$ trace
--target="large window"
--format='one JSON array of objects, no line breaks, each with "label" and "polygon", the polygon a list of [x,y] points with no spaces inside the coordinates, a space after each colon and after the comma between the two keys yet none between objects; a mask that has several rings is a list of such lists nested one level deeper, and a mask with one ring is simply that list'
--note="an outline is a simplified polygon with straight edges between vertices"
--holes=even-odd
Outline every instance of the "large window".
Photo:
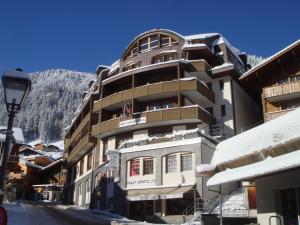
[{"label": "large window", "polygon": [[131,160],[130,163],[130,176],[136,176],[140,175],[140,159],[133,159],[135,160]]},{"label": "large window", "polygon": [[168,155],[167,157],[166,168],[166,172],[168,173],[177,172],[177,156],[175,155]]},{"label": "large window", "polygon": [[152,63],[152,64],[161,63],[161,62],[165,62],[173,60],[177,59],[176,58],[176,54],[174,53],[170,54],[159,55],[154,57],[153,56]]},{"label": "large window", "polygon": [[146,175],[153,174],[153,158],[144,158],[143,161],[143,174]]},{"label": "large window", "polygon": [[190,153],[186,153],[188,154],[181,154],[181,171],[191,171],[192,169],[192,154]]}]

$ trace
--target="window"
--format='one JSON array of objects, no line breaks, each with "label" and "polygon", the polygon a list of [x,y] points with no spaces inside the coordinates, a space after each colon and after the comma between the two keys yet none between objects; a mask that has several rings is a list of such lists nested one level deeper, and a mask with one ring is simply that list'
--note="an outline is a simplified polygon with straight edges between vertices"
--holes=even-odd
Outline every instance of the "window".
[{"label": "window", "polygon": [[169,44],[169,37],[164,35],[161,35],[161,46],[163,47],[164,46],[168,46]]},{"label": "window", "polygon": [[182,154],[181,157],[181,171],[191,171],[192,169],[192,153],[187,153],[189,154]]},{"label": "window", "polygon": [[103,162],[107,161],[107,157],[106,152],[108,148],[108,139],[104,139],[102,140],[103,146]]},{"label": "window", "polygon": [[135,160],[131,160],[130,163],[130,176],[136,176],[140,175],[140,160],[138,159],[133,159]]},{"label": "window", "polygon": [[89,178],[86,182],[86,192],[90,192],[90,180]]},{"label": "window", "polygon": [[221,105],[221,115],[223,118],[226,114],[226,112],[225,105]]},{"label": "window", "polygon": [[129,64],[128,64],[125,66],[124,66],[122,70],[123,72],[137,68],[140,66],[140,62],[133,62]]},{"label": "window", "polygon": [[154,57],[153,56],[152,63],[153,64],[159,63],[161,62],[165,62],[173,60],[177,59],[176,58],[176,54],[174,53],[170,54],[159,55]]},{"label": "window", "polygon": [[84,160],[83,158],[80,162],[80,173],[79,174],[80,176],[83,175],[84,169]]},{"label": "window", "polygon": [[224,89],[224,81],[223,80],[219,80],[219,83],[220,91],[223,91]]},{"label": "window", "polygon": [[148,49],[148,38],[144,38],[146,39],[142,39],[140,42],[140,47],[139,45],[140,51],[141,53],[147,51]]},{"label": "window", "polygon": [[82,195],[82,183],[80,183],[78,189],[79,196],[80,195]]},{"label": "window", "polygon": [[153,158],[144,158],[143,161],[143,173],[144,175],[153,174]]},{"label": "window", "polygon": [[159,47],[159,44],[157,35],[152,35],[154,36],[150,36],[150,48],[153,49]]},{"label": "window", "polygon": [[166,162],[167,166],[166,171],[168,173],[176,172],[177,170],[177,159],[176,157],[178,156],[174,155],[168,155],[167,158]]},{"label": "window", "polygon": [[90,153],[87,158],[87,170],[90,171],[88,170],[92,169],[92,153]]}]

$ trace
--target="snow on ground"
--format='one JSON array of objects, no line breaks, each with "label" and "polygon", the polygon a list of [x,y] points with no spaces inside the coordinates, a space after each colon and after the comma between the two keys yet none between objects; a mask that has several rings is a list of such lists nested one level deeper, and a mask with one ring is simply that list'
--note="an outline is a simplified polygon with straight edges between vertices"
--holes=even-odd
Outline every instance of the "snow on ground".
[{"label": "snow on ground", "polygon": [[4,206],[7,211],[8,217],[8,225],[60,225],[61,223],[53,217],[41,209],[30,205],[25,205],[21,203],[13,203],[11,204],[5,204]]}]

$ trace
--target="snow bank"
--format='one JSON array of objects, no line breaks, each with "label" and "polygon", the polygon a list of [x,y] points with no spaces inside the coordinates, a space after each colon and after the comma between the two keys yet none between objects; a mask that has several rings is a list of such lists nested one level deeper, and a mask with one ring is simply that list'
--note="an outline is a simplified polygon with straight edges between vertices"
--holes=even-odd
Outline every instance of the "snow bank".
[{"label": "snow bank", "polygon": [[219,165],[225,163],[247,156],[266,150],[271,149],[277,146],[282,145],[288,142],[296,139],[300,139],[300,108],[274,119],[261,125],[226,140],[218,144],[211,163],[215,165]]}]

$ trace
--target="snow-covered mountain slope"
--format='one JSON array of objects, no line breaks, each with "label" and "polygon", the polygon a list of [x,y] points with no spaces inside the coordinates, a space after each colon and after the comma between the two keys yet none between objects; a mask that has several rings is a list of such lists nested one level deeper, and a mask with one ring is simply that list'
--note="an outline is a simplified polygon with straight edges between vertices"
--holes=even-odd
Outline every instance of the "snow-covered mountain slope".
[{"label": "snow-covered mountain slope", "polygon": [[[51,142],[53,140],[59,140],[63,139],[63,127],[66,127],[70,122],[74,113],[81,101],[81,95],[83,91],[87,90],[90,81],[96,78],[94,74],[72,71],[61,69],[42,71],[32,73],[32,90],[24,105],[24,108],[17,114],[14,125],[23,129],[25,139],[29,140],[40,139],[47,143]],[[7,120],[7,113],[4,104],[4,99],[2,85],[0,87],[0,125],[6,126]]]}]

